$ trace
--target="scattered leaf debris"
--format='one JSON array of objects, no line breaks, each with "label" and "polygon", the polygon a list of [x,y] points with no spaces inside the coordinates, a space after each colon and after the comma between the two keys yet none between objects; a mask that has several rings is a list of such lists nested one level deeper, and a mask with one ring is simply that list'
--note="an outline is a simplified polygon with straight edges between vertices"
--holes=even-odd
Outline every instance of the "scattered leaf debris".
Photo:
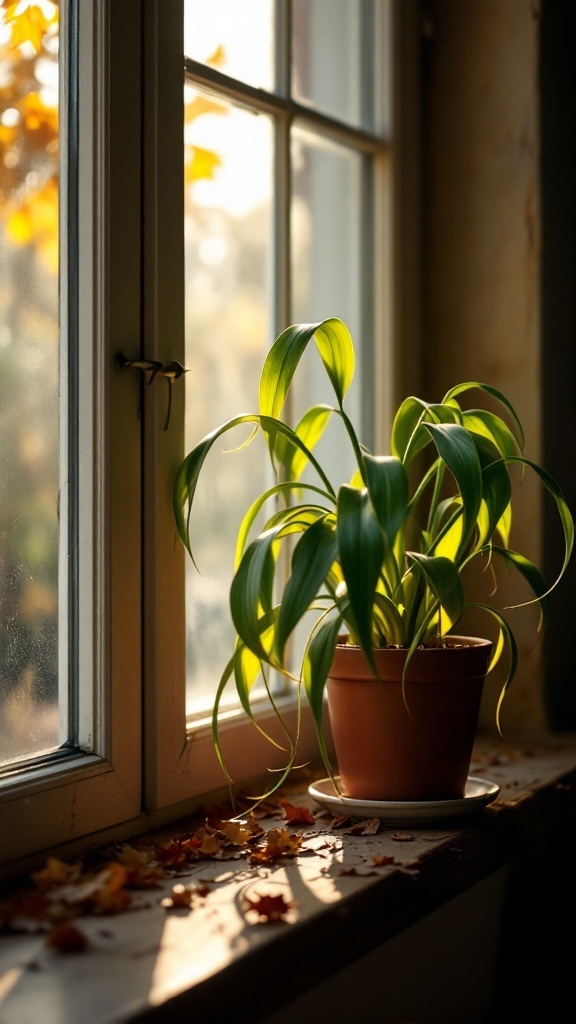
[{"label": "scattered leaf debris", "polygon": [[[150,906],[156,890],[156,904],[167,910],[194,910],[213,889],[213,879],[196,879],[194,884],[176,881],[203,862],[244,860],[241,868],[231,867],[227,877],[239,879],[241,871],[253,874],[255,869],[265,877],[280,861],[306,855],[317,855],[322,848],[329,857],[334,844],[341,846],[343,841],[330,834],[339,829],[341,835],[372,836],[381,831],[382,823],[377,817],[356,821],[349,816],[329,818],[324,811],[312,811],[295,797],[264,801],[243,811],[224,805],[207,806],[178,833],[172,828],[142,837],[132,843],[114,843],[99,851],[90,850],[80,859],[68,862],[53,856],[20,888],[8,887],[4,899],[0,893],[0,934],[18,932],[43,933],[49,946],[62,952],[79,952],[87,947],[87,938],[77,926],[78,919],[88,916],[109,916]],[[263,921],[283,919],[292,905],[280,897],[261,895],[246,904],[249,915]],[[352,868],[343,867],[342,873],[363,875],[376,872],[381,866],[401,867],[391,855],[382,853],[362,860]],[[400,832],[390,837],[397,841],[412,841],[414,836]],[[316,828],[294,831],[294,827],[311,825]],[[267,817],[276,819],[263,827],[262,819]]]},{"label": "scattered leaf debris", "polygon": [[67,954],[85,952],[88,946],[88,941],[86,935],[72,923],[62,923],[54,928],[48,933],[46,941],[48,946],[62,953]]},{"label": "scattered leaf debris", "polygon": [[255,912],[258,916],[259,923],[267,923],[285,919],[289,910],[293,908],[295,904],[291,902],[287,902],[282,894],[274,896],[265,894],[260,895],[253,899],[245,896],[245,909],[246,913]]},{"label": "scattered leaf debris", "polygon": [[175,884],[172,888],[170,895],[161,900],[161,906],[168,910],[172,909],[189,908],[192,906],[195,896],[198,895],[198,891],[194,885]]},{"label": "scattered leaf debris", "polygon": [[314,824],[315,819],[308,808],[304,806],[295,806],[290,801],[281,798],[279,802],[284,812],[286,819],[292,824]]},{"label": "scattered leaf debris", "polygon": [[380,830],[381,822],[379,818],[373,817],[357,823],[346,829],[346,834],[353,835],[371,835],[375,834]]}]

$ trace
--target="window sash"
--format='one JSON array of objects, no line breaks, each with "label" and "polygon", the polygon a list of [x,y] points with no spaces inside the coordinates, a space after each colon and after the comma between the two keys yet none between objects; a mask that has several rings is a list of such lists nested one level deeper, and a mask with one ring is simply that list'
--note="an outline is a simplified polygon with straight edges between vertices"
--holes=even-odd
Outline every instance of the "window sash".
[{"label": "window sash", "polygon": [[[78,190],[79,314],[78,340],[79,360],[78,441],[80,456],[79,590],[78,663],[81,679],[91,681],[79,703],[79,751],[62,760],[18,771],[0,785],[0,810],[3,825],[0,858],[5,873],[25,871],[40,851],[71,850],[89,836],[104,841],[174,817],[197,804],[198,795],[222,790],[224,781],[207,725],[185,719],[184,596],[185,551],[175,535],[170,484],[183,457],[183,391],[174,387],[170,429],[165,432],[166,389],[161,380],[147,388],[134,372],[119,369],[117,356],[184,360],[183,298],[182,67],[182,0],[124,0],[62,0],[78,9],[80,170]],[[353,129],[354,145],[373,159],[376,231],[371,281],[379,281],[375,289],[366,284],[366,308],[378,337],[392,338],[393,287],[380,287],[382,272],[391,268],[393,251],[392,170],[389,141]],[[285,99],[279,113],[272,98],[277,129],[276,310],[279,325],[289,320],[289,126],[302,123],[347,145],[351,140],[350,129]],[[231,713],[224,727],[227,761],[236,778],[250,778],[270,764],[270,748],[260,746],[246,717]],[[301,757],[312,756],[316,749],[312,722],[305,722]],[[376,377],[393,368],[393,358],[376,347]],[[213,69],[195,68],[193,61],[188,70],[210,84]],[[282,18],[289,5],[278,4]],[[377,408],[386,394],[375,395]],[[228,86],[221,75],[217,86]]]},{"label": "window sash", "polygon": [[[146,681],[146,799],[149,807],[177,807],[184,813],[198,795],[222,789],[225,780],[215,754],[206,715],[185,722],[184,615],[180,599],[184,592],[185,551],[175,538],[171,495],[165,478],[166,468],[175,472],[183,459],[183,389],[174,388],[170,430],[163,431],[162,388],[145,389],[145,557],[150,564],[145,573],[144,666]],[[183,81],[181,71],[182,36],[176,38],[183,19],[155,17],[151,3],[147,55],[146,125],[153,128],[147,139],[145,213],[149,226],[144,228],[146,237],[156,237],[158,249],[146,255],[151,264],[151,284],[157,271],[163,276],[155,288],[145,287],[148,306],[144,348],[151,358],[184,362],[182,268],[178,268],[175,238],[182,239],[182,119]],[[276,124],[276,167],[275,314],[279,327],[290,320],[290,138],[292,127],[301,126],[365,156],[365,188],[372,198],[365,206],[366,265],[361,269],[364,283],[362,301],[365,336],[377,334],[377,317],[381,314],[375,284],[382,274],[383,242],[372,237],[371,225],[377,215],[385,222],[384,212],[390,181],[385,169],[390,163],[390,137],[350,126],[295,102],[287,93],[265,93],[194,60],[185,59],[186,79],[199,87],[214,90],[220,97],[273,116]],[[223,744],[227,763],[235,779],[247,779],[272,766],[272,747],[261,744],[243,712],[233,710],[226,713]],[[316,749],[314,731],[306,710],[300,752],[303,759],[314,756]],[[374,362],[365,361],[363,386],[368,408],[374,391]],[[172,190],[162,189],[164,181],[179,182]],[[283,32],[289,32],[289,20],[283,21]],[[281,15],[289,5],[280,4]]]},{"label": "window sash", "polygon": [[[78,746],[51,758],[17,766],[0,780],[1,847],[2,874],[25,870],[26,858],[139,816],[141,808],[141,781],[140,446],[137,391],[132,380],[115,370],[110,347],[131,347],[140,330],[140,203],[133,159],[109,158],[109,152],[137,151],[140,144],[140,91],[138,70],[132,62],[128,76],[121,58],[138,32],[141,5],[134,0],[120,6],[89,0],[68,0],[61,4],[61,26],[73,25],[72,39],[64,41],[61,27],[61,47],[77,46],[79,72],[77,102],[79,132],[77,289],[63,280],[62,320],[71,319],[63,340],[73,348],[76,335],[78,396],[65,437],[65,446],[70,436],[79,453],[77,482],[71,473],[68,488],[78,488],[78,587],[73,565],[65,584],[71,604],[78,607],[77,629],[73,624],[69,637],[70,673],[75,671],[78,690]],[[76,385],[67,363],[65,380]],[[71,75],[64,92],[76,83]],[[66,173],[76,172],[72,160]]]}]

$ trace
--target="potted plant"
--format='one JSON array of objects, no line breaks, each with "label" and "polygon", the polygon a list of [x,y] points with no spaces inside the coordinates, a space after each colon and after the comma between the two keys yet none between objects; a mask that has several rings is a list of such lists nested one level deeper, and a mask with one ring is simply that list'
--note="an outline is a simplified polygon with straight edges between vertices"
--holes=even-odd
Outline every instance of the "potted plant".
[{"label": "potted plant", "polygon": [[[252,718],[250,696],[259,674],[280,722],[282,717],[269,682],[270,670],[284,674],[305,690],[316,727],[320,755],[337,790],[356,798],[386,800],[428,800],[463,797],[470,762],[484,679],[503,656],[508,660],[495,718],[499,729],[501,703],[517,669],[517,648],[511,627],[495,602],[467,602],[462,570],[480,559],[491,569],[496,562],[523,575],[540,610],[540,629],[546,626],[549,594],[565,573],[573,549],[574,521],[558,485],[548,472],[524,456],[523,428],[509,400],[493,386],[470,381],[453,386],[438,404],[409,396],[399,406],[392,425],[389,455],[372,455],[360,441],[343,405],[354,373],[354,345],[346,324],[334,317],[315,324],[294,324],[281,333],[265,358],[260,381],[258,412],[235,416],[203,438],[184,459],[174,484],[174,510],[179,535],[191,557],[190,516],[202,467],[213,445],[227,432],[248,424],[251,440],[259,431],[264,434],[276,480],[250,505],[239,527],[229,606],[237,637],[215,694],[212,739],[226,775],[218,729],[218,711],[225,686],[235,684],[243,709]],[[556,580],[549,586],[537,566],[510,546],[514,473],[535,472],[556,505],[564,536],[564,559]],[[314,404],[293,428],[281,418],[286,398],[301,356],[313,340],[336,397],[336,405]],[[315,454],[316,446],[333,416],[341,418],[357,465],[352,480],[335,488]],[[467,606],[482,609],[493,623],[494,640],[458,636],[457,627]],[[293,667],[290,641],[298,624],[313,617],[300,665]],[[266,795],[278,788],[297,759],[297,741],[284,726],[289,751],[285,765]],[[326,693],[339,775],[331,761],[324,736],[323,711]],[[472,391],[483,395],[482,407],[464,408]],[[264,526],[258,530],[254,523],[264,514]]]}]

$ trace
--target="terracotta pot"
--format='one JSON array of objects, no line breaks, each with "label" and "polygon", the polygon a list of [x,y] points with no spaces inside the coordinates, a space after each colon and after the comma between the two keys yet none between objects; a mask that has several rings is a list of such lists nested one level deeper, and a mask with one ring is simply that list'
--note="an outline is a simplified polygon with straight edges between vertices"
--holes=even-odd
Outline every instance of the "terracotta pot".
[{"label": "terracotta pot", "polygon": [[373,651],[381,680],[375,679],[361,649],[344,643],[337,646],[327,684],[328,709],[343,794],[354,798],[384,801],[406,801],[463,798],[473,749],[483,686],[493,645],[485,639],[453,636],[445,639],[452,646],[420,649],[415,652],[408,667],[405,691],[407,710],[402,693],[402,673],[407,653],[405,649],[381,648]]}]

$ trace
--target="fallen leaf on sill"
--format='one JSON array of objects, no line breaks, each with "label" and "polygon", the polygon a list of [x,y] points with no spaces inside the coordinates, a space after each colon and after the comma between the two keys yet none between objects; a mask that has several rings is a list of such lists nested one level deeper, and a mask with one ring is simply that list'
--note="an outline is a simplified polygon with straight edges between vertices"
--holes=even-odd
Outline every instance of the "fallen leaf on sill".
[{"label": "fallen leaf on sill", "polygon": [[375,834],[379,831],[381,824],[380,819],[376,817],[367,819],[352,826],[346,830],[346,834],[351,835],[371,835]]},{"label": "fallen leaf on sill", "polygon": [[62,953],[75,953],[84,952],[88,946],[88,941],[86,935],[72,923],[63,923],[50,931],[45,939],[48,946]]},{"label": "fallen leaf on sill", "polygon": [[160,902],[162,907],[166,909],[191,908],[196,892],[195,885],[187,886],[180,884],[173,886],[170,895],[164,898]]},{"label": "fallen leaf on sill", "polygon": [[390,855],[381,854],[377,854],[373,856],[372,861],[374,865],[379,866],[396,865],[396,861],[394,857]]},{"label": "fallen leaf on sill", "polygon": [[395,868],[395,870],[402,872],[411,876],[415,876],[419,874],[420,868],[420,862],[417,860],[406,863],[398,862],[393,856],[377,854],[372,859],[375,866],[390,866]]},{"label": "fallen leaf on sill", "polygon": [[259,896],[255,899],[245,898],[245,912],[254,912],[258,915],[259,923],[263,923],[272,922],[284,919],[289,910],[293,908],[295,904],[291,902],[287,902],[283,895],[272,896],[268,895]]},{"label": "fallen leaf on sill", "polygon": [[302,824],[314,824],[315,820],[309,809],[304,806],[296,806],[285,799],[280,799],[279,802],[283,809],[286,820],[293,824],[301,823]]},{"label": "fallen leaf on sill", "polygon": [[349,868],[343,866],[339,872],[340,876],[356,876],[363,877],[371,875],[378,875],[378,872],[373,864],[365,863],[350,866]]},{"label": "fallen leaf on sill", "polygon": [[37,872],[32,873],[31,877],[37,886],[39,890],[44,891],[56,884],[61,884],[74,882],[78,880],[82,873],[82,866],[81,862],[67,863],[55,857],[48,857],[45,867]]},{"label": "fallen leaf on sill", "polygon": [[264,845],[250,851],[249,860],[250,864],[265,863],[276,860],[282,857],[294,857],[299,853],[303,840],[302,836],[289,833],[287,829],[273,828],[266,833]]},{"label": "fallen leaf on sill", "polygon": [[398,842],[410,842],[415,840],[414,836],[408,833],[404,832],[397,832],[391,836],[391,839]]},{"label": "fallen leaf on sill", "polygon": [[240,846],[245,845],[258,839],[264,834],[264,829],[258,823],[255,817],[252,814],[247,820],[231,820],[221,822],[219,826],[221,830],[233,844]]},{"label": "fallen leaf on sill", "polygon": [[329,827],[333,830],[337,830],[346,826],[351,820],[349,815],[345,815],[347,816],[338,817],[330,819],[329,823]]}]

